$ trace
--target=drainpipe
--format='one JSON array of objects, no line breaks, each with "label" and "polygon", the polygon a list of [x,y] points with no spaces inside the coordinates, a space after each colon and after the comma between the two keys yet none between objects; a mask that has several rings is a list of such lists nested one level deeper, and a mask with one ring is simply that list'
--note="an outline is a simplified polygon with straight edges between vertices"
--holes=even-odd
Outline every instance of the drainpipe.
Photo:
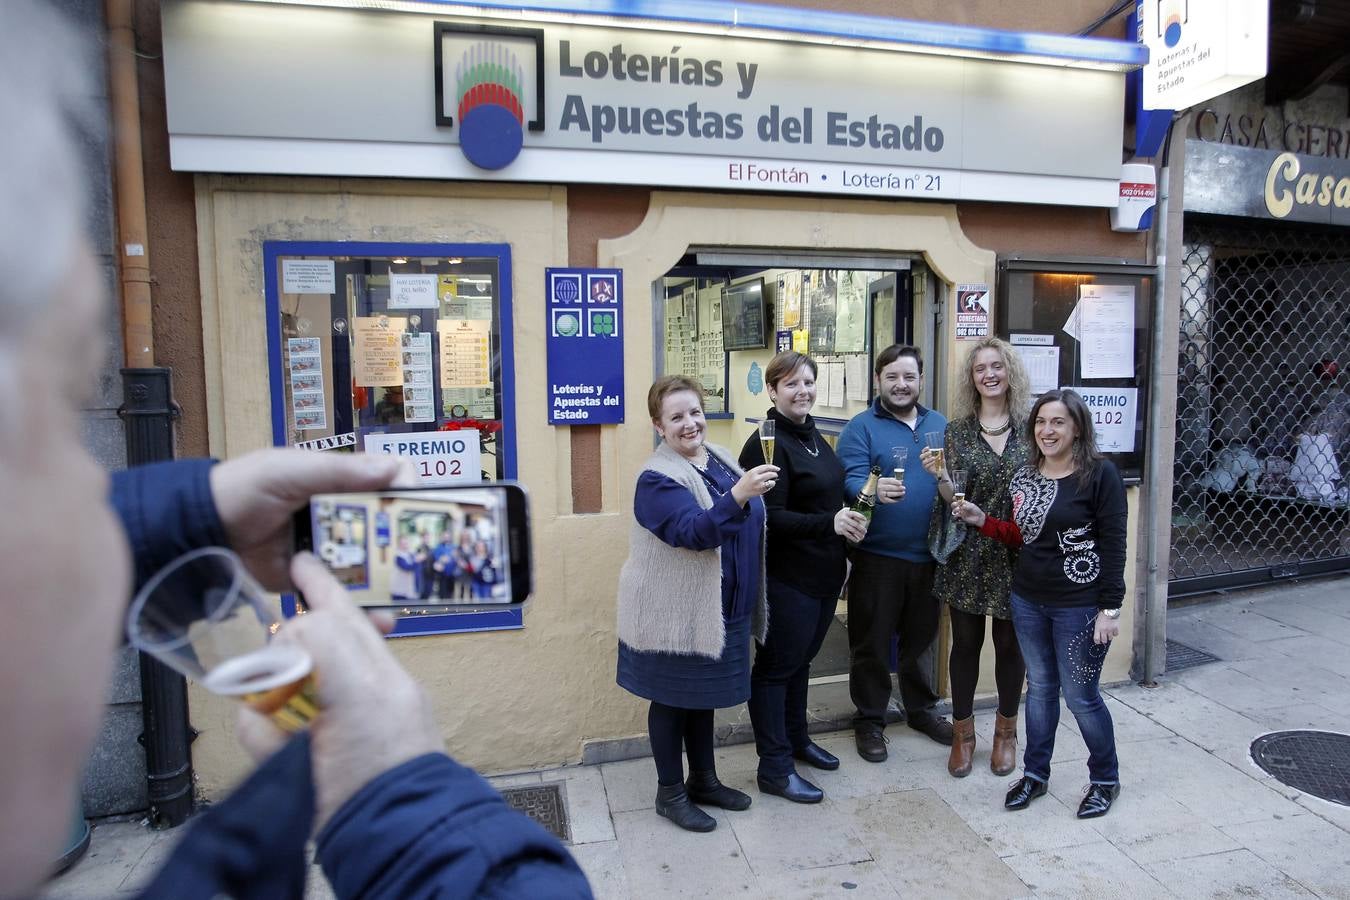
[{"label": "drainpipe", "polygon": [[[171,370],[154,365],[151,282],[149,265],[135,37],[131,0],[106,0],[109,62],[109,92],[113,131],[113,157],[120,287],[119,295],[124,349],[124,402],[118,411],[126,430],[127,462],[130,467],[174,458],[173,424],[178,412],[171,395]],[[145,750],[150,821],[155,828],[173,828],[186,820],[192,809],[192,778],[186,684],[182,676],[145,654],[140,655],[143,727],[140,740]]]},{"label": "drainpipe", "polygon": [[[1167,318],[1167,296],[1168,238],[1171,184],[1170,151],[1178,115],[1174,115],[1165,136],[1157,181],[1158,195],[1153,234],[1156,272],[1151,325],[1153,338],[1150,365],[1153,380],[1150,386],[1147,420],[1149,443],[1145,473],[1144,525],[1146,569],[1142,615],[1142,655],[1134,679],[1149,686],[1164,672],[1166,661],[1167,570],[1169,547],[1160,541],[1160,534],[1170,534],[1171,507],[1163,504],[1163,484],[1171,482],[1172,454],[1163,447],[1163,397],[1159,387],[1169,348],[1173,346],[1165,337]],[[1177,363],[1174,350],[1171,363]]]}]

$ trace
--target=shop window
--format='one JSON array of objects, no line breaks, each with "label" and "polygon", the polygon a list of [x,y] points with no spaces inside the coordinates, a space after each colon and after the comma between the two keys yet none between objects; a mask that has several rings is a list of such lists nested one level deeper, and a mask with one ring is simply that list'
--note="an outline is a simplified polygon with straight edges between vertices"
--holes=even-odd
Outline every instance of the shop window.
[{"label": "shop window", "polygon": [[[273,443],[326,452],[360,452],[379,434],[449,432],[474,441],[479,447],[480,471],[463,473],[464,482],[503,480],[516,476],[509,248],[505,245],[268,242],[264,243]],[[411,606],[403,610],[397,634],[520,626],[520,610],[482,612]],[[369,544],[367,524],[348,522],[347,540]],[[356,590],[366,585],[355,574],[347,585]]]},{"label": "shop window", "polygon": [[[909,343],[916,339],[913,276],[909,259],[888,260],[890,269],[836,268],[789,268],[741,265],[733,268],[699,265],[692,254],[657,284],[664,374],[685,374],[700,380],[705,390],[705,411],[708,419],[732,419],[738,415],[756,423],[762,411],[762,397],[748,398],[740,386],[747,358],[762,366],[779,349],[794,349],[812,356],[818,363],[816,421],[831,434],[872,401],[872,363],[878,350],[897,342]],[[752,404],[742,409],[734,408],[739,389],[741,401]]]},{"label": "shop window", "polygon": [[1071,388],[1079,392],[1092,410],[1099,448],[1113,460],[1128,484],[1141,478],[1147,443],[1148,388],[1150,383],[1151,321],[1155,288],[1154,269],[1144,265],[1061,259],[1007,259],[999,261],[997,331],[1017,348],[1030,374],[1033,397],[1053,388]]}]

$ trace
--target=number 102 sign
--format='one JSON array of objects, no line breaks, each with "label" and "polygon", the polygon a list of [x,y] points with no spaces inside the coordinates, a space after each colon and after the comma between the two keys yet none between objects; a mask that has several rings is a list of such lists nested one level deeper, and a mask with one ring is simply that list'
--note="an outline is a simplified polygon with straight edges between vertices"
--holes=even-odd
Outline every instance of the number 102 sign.
[{"label": "number 102 sign", "polygon": [[407,459],[413,464],[421,484],[431,486],[482,483],[481,451],[477,431],[461,432],[426,432],[391,434],[369,434],[365,436],[365,452],[394,455]]}]

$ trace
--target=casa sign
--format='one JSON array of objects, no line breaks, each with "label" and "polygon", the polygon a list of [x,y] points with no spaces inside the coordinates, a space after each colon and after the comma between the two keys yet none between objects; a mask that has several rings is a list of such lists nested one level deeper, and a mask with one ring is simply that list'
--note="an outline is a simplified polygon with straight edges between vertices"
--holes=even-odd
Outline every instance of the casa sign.
[{"label": "casa sign", "polygon": [[1335,225],[1350,227],[1350,161],[1187,140],[1186,148],[1184,206],[1187,211]]}]

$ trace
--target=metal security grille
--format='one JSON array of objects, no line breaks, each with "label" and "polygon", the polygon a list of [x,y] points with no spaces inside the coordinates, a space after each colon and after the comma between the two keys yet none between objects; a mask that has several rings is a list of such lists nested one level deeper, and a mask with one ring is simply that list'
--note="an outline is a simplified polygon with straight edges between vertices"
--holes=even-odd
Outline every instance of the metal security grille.
[{"label": "metal security grille", "polygon": [[1350,233],[1261,225],[1248,221],[1186,216],[1182,268],[1175,485],[1169,577],[1171,596],[1270,581],[1275,578],[1350,570],[1350,374]]}]

